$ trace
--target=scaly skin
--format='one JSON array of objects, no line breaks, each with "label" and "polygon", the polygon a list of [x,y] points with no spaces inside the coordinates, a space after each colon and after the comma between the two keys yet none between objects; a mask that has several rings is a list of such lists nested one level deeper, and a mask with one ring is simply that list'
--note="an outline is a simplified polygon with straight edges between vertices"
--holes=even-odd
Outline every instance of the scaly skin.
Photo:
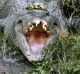
[{"label": "scaly skin", "polygon": [[[31,1],[25,0],[10,0],[4,1],[0,0],[0,5],[1,3],[0,10],[4,12],[0,12],[0,26],[4,27],[4,29],[5,41],[9,36],[12,39],[15,44],[15,45],[19,46],[19,47],[23,53],[29,61],[38,61],[42,60],[43,56],[42,57],[43,48],[47,46],[53,39],[54,41],[55,35],[59,34],[61,35],[65,35],[67,31],[67,29],[64,21],[62,17],[61,11],[58,5],[58,2],[56,0],[52,1],[54,0],[47,1],[49,2],[42,0],[29,0]],[[35,36],[37,36],[37,32],[36,34],[35,30],[40,31],[42,28],[41,34],[43,35],[38,38]],[[57,25],[55,28],[53,23],[57,23]],[[48,37],[46,37],[44,36],[45,32],[47,36],[48,34]],[[42,31],[44,31],[44,34],[42,34]],[[28,34],[28,33],[30,33],[29,37]],[[6,5],[3,4],[7,3],[6,4]],[[31,28],[30,26],[31,24]],[[6,9],[3,9],[4,8]],[[30,31],[32,32],[29,32]]]}]

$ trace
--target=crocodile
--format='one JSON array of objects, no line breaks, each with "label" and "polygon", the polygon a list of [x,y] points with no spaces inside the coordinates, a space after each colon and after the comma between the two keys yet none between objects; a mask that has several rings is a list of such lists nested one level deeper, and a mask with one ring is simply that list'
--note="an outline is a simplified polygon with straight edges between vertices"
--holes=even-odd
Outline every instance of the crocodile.
[{"label": "crocodile", "polygon": [[6,43],[6,41],[10,36],[10,38],[16,46],[18,46],[25,56],[29,61],[41,61],[43,58],[43,52],[46,47],[54,40],[57,35],[64,36],[67,32],[67,28],[61,12],[61,9],[59,7],[59,1],[57,0],[48,0],[50,1],[42,0],[0,0],[0,27],[3,27],[4,29],[4,38]]}]

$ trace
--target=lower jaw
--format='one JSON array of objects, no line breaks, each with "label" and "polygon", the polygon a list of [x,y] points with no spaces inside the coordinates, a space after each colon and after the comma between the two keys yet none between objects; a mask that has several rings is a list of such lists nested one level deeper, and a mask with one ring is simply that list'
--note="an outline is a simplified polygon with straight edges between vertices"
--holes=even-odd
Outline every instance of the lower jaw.
[{"label": "lower jaw", "polygon": [[26,55],[27,53],[27,57],[30,62],[31,61],[41,61],[43,57],[42,54],[38,53],[40,54],[35,54],[31,53],[28,49]]}]

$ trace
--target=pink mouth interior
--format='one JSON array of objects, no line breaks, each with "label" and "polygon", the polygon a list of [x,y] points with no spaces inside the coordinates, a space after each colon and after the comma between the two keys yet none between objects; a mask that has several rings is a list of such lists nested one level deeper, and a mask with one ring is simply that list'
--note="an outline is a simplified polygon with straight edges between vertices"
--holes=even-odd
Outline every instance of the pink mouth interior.
[{"label": "pink mouth interior", "polygon": [[48,32],[43,29],[37,28],[33,28],[32,31],[28,31],[28,32],[24,34],[26,38],[26,39],[28,42],[30,48],[33,54],[40,53],[45,45],[47,41],[51,34],[52,33],[46,33]]}]

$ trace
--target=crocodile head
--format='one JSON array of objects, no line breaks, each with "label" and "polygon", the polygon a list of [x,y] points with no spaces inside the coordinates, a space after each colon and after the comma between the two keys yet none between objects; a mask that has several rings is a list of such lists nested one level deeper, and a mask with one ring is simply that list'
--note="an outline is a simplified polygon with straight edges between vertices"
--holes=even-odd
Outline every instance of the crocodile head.
[{"label": "crocodile head", "polygon": [[[48,14],[47,13],[46,7],[39,4],[34,4],[26,8],[27,9],[27,13],[26,16],[23,17],[23,33],[26,40],[26,44],[24,45],[27,49],[25,56],[27,57],[29,61],[41,61],[43,58],[43,52],[46,47],[51,41],[53,36],[52,37],[52,32],[51,27],[52,29],[51,25],[54,23],[51,23],[53,20],[52,18],[54,18]],[[50,22],[50,25],[49,23]]]}]

